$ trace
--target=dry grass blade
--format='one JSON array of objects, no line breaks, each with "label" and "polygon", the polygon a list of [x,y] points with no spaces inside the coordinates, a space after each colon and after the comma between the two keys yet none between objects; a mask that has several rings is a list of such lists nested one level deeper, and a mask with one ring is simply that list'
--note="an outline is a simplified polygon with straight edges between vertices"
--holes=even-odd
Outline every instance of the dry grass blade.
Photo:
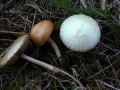
[{"label": "dry grass blade", "polygon": [[21,34],[22,35],[26,33],[18,32],[6,31],[0,31],[0,33],[5,33],[16,34]]},{"label": "dry grass blade", "polygon": [[107,69],[111,67],[111,65],[112,65],[117,62],[119,61],[119,60],[112,63],[112,64],[101,70],[93,75],[91,75],[91,76],[86,79],[89,79],[94,78],[94,77]]},{"label": "dry grass blade", "polygon": [[106,83],[99,80],[95,80],[98,81],[100,83],[104,84],[104,85],[109,87],[115,90],[120,90],[120,89],[116,88],[115,87],[111,85]]}]

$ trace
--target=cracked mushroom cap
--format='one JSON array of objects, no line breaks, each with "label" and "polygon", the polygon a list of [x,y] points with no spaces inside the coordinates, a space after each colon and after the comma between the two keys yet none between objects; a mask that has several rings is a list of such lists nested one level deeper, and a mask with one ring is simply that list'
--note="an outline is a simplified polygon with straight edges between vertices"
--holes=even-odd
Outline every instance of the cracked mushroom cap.
[{"label": "cracked mushroom cap", "polygon": [[9,66],[13,64],[20,58],[21,54],[23,54],[27,47],[29,39],[29,35],[24,35],[18,38],[18,39],[13,42],[13,43],[9,48],[5,54],[1,59],[0,57],[0,66],[5,67],[5,66]]},{"label": "cracked mushroom cap", "polygon": [[44,20],[40,22],[33,26],[30,32],[30,36],[31,40],[34,44],[35,45],[38,47],[42,46],[48,39],[51,34],[53,30],[53,26],[54,26],[52,22],[48,20]]},{"label": "cracked mushroom cap", "polygon": [[100,39],[101,33],[100,28],[98,24],[94,19],[89,16],[82,14],[78,14],[80,15],[74,15],[67,18],[62,24],[60,30],[60,35],[61,39],[65,46],[69,48],[71,50],[79,52],[85,52],[95,47],[98,43]]}]

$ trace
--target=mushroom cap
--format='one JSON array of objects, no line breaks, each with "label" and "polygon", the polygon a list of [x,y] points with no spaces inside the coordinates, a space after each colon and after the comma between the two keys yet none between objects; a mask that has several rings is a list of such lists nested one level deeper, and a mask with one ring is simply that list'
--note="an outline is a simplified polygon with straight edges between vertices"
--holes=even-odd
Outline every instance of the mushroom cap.
[{"label": "mushroom cap", "polygon": [[32,42],[38,47],[42,46],[48,39],[51,34],[53,30],[53,26],[54,26],[52,22],[48,20],[44,20],[40,22],[33,26],[30,32],[30,37]]},{"label": "mushroom cap", "polygon": [[85,52],[95,47],[98,43],[100,39],[101,33],[100,28],[98,24],[94,19],[89,16],[82,14],[78,14],[80,15],[74,15],[67,18],[62,24],[60,30],[60,36],[62,41],[66,46],[67,47],[71,50],[79,52]]},{"label": "mushroom cap", "polygon": [[9,66],[13,64],[20,58],[21,54],[23,54],[27,47],[29,39],[29,35],[24,35],[20,37],[12,43],[12,44],[8,49],[6,53],[0,60],[0,66],[4,67]]}]

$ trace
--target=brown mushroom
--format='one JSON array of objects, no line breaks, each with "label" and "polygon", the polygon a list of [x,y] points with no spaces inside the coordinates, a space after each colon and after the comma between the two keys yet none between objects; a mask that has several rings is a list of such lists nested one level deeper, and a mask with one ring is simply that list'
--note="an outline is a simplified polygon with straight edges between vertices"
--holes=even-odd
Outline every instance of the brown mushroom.
[{"label": "brown mushroom", "polygon": [[53,30],[54,25],[51,21],[47,20],[44,20],[40,22],[33,26],[30,32],[30,38],[34,45],[38,47],[41,47],[47,40],[53,48],[56,54],[59,59],[60,64],[62,64],[62,60],[61,57],[60,59],[61,55],[60,51],[57,45],[50,37],[51,34]]},{"label": "brown mushroom", "polygon": [[54,26],[52,22],[48,20],[44,20],[40,22],[33,26],[30,32],[30,37],[32,42],[38,47],[40,47],[47,41],[53,30],[53,26]]},{"label": "brown mushroom", "polygon": [[22,36],[16,40],[14,42],[8,49],[6,53],[0,60],[0,66],[3,66],[1,67],[5,66],[3,67],[8,66],[9,66],[15,63],[24,52],[26,50],[28,43],[29,39],[29,35],[24,35]]}]

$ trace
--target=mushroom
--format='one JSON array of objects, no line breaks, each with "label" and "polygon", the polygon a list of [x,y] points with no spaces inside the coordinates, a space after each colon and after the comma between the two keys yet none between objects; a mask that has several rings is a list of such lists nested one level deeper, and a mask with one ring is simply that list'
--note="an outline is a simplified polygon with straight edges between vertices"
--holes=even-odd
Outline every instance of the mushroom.
[{"label": "mushroom", "polygon": [[67,18],[62,24],[60,28],[60,35],[61,39],[65,46],[71,50],[79,52],[85,52],[95,47],[98,43],[100,39],[101,33],[100,28],[98,24],[94,19],[89,16],[82,14],[77,14],[79,15],[74,15]]},{"label": "mushroom", "polygon": [[0,58],[0,66],[4,67],[9,66],[15,63],[24,52],[26,50],[28,43],[29,39],[29,35],[24,35],[22,36],[16,40],[14,42],[8,49],[5,54],[5,56],[4,54],[2,58]]},{"label": "mushroom", "polygon": [[30,32],[30,36],[31,40],[35,46],[40,47],[47,41],[48,41],[55,51],[57,56],[58,57],[62,56],[61,55],[60,51],[57,45],[50,37],[51,33],[52,33],[53,29],[54,26],[52,22],[48,20],[44,20],[40,22],[33,26]]},{"label": "mushroom", "polygon": [[44,20],[40,22],[33,26],[30,32],[30,37],[32,42],[38,47],[40,47],[47,41],[53,30],[53,26],[54,26],[52,22],[48,20]]},{"label": "mushroom", "polygon": [[61,67],[67,66],[63,64],[67,62],[64,60],[63,59],[61,56],[60,50],[59,49],[57,45],[50,37],[51,33],[52,33],[53,29],[54,26],[52,22],[48,20],[44,20],[40,22],[33,26],[30,32],[30,36],[31,40],[35,46],[40,47],[47,41],[48,41],[53,48],[56,54],[59,59],[59,60]]},{"label": "mushroom", "polygon": [[68,75],[70,77],[78,83],[81,87],[82,88],[84,88],[81,83],[68,73],[58,68],[46,63],[35,59],[28,56],[24,54],[23,54],[25,50],[27,47],[29,40],[30,36],[29,38],[29,35],[24,35],[22,36],[13,42],[13,43],[9,48],[5,54],[1,59],[0,57],[0,66],[3,67],[9,66],[15,63],[20,57],[28,61],[41,66],[45,68],[54,72],[55,73],[59,73]]}]

